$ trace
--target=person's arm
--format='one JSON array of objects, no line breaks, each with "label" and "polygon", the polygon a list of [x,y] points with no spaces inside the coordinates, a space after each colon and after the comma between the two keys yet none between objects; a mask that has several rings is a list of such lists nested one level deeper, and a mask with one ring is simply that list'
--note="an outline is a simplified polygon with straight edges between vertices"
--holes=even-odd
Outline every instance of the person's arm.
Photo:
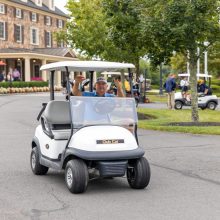
[{"label": "person's arm", "polygon": [[79,85],[85,78],[82,76],[80,75],[76,77],[75,82],[72,88],[72,92],[74,96],[82,96],[82,93],[79,89]]},{"label": "person's arm", "polygon": [[122,86],[122,84],[119,80],[115,79],[117,80],[114,80],[114,82],[117,88],[117,96],[120,97],[125,97]]}]

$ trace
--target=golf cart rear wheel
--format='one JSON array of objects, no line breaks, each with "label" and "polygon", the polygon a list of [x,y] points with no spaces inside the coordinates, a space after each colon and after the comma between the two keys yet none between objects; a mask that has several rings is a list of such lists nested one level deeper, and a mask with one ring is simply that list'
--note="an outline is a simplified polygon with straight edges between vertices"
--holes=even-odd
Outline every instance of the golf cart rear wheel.
[{"label": "golf cart rear wheel", "polygon": [[175,103],[175,107],[174,105],[175,109],[180,110],[182,109],[183,105],[184,104],[180,101],[176,101]]},{"label": "golf cart rear wheel", "polygon": [[209,102],[207,106],[210,110],[215,110],[217,105],[216,104],[215,102]]},{"label": "golf cart rear wheel", "polygon": [[71,193],[72,193],[76,194],[85,192],[87,188],[89,177],[88,173],[88,169],[86,165],[83,160],[77,159],[73,159],[69,161],[68,162],[65,169],[65,180],[67,187]]},{"label": "golf cart rear wheel", "polygon": [[127,179],[129,184],[131,188],[137,189],[141,189],[145,188],[149,184],[151,173],[149,164],[146,158],[142,157],[142,158],[136,160],[134,163],[130,164],[129,163],[130,167],[127,170]]},{"label": "golf cart rear wheel", "polygon": [[37,175],[45,175],[48,171],[49,168],[44,166],[40,164],[39,153],[37,147],[34,147],[31,152],[30,162],[31,166],[31,168],[34,174]]}]

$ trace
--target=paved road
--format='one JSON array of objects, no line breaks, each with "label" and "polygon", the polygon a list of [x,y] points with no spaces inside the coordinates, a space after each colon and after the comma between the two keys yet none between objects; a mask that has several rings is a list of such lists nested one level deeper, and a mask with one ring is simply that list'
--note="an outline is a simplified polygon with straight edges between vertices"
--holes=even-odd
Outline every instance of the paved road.
[{"label": "paved road", "polygon": [[140,144],[146,149],[146,156],[150,161],[152,172],[152,176],[150,184],[148,188],[144,190],[133,190],[129,188],[126,179],[122,178],[116,178],[113,180],[98,180],[90,182],[87,192],[85,194],[75,195],[70,194],[65,185],[64,180],[64,173],[52,170],[45,176],[34,176],[31,171],[29,163],[30,143],[33,136],[35,127],[38,123],[36,121],[36,116],[40,109],[40,103],[47,101],[46,95],[38,96],[34,95],[22,96],[8,96],[0,97],[0,209],[0,219],[24,220],[27,219],[39,220],[50,219],[69,219],[74,220],[83,219],[95,219],[100,220],[107,219],[129,219],[141,220],[145,219],[156,220],[189,220],[220,220],[220,136],[207,136],[147,131],[139,130]]}]

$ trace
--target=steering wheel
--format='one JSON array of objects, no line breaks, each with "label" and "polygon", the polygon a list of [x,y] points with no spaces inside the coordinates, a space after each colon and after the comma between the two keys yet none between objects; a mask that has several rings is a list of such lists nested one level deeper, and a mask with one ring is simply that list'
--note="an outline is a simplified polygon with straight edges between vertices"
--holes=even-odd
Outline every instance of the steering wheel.
[{"label": "steering wheel", "polygon": [[99,100],[95,103],[93,109],[94,107],[95,112],[99,114],[108,114],[112,112],[115,108],[116,107],[116,103],[114,99],[115,98],[109,98],[102,100],[102,98],[99,99],[101,100]]}]

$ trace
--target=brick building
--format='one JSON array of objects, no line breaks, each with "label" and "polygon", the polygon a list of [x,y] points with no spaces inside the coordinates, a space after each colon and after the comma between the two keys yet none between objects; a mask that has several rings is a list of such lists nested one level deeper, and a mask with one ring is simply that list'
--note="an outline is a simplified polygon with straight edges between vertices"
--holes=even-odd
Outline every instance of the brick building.
[{"label": "brick building", "polygon": [[[54,5],[54,0],[0,0],[0,60],[6,63],[6,66],[0,67],[0,71],[7,73],[11,71],[11,69],[18,68],[21,73],[21,79],[25,81],[30,81],[34,78],[39,77],[43,78],[43,80],[47,80],[47,77],[45,73],[40,71],[40,66],[47,63],[65,60],[76,60],[76,56],[70,49],[66,48],[63,42],[58,42],[55,40],[54,33],[64,29],[68,18],[68,16]],[[61,73],[56,80],[58,85],[60,84],[61,78]]]}]

